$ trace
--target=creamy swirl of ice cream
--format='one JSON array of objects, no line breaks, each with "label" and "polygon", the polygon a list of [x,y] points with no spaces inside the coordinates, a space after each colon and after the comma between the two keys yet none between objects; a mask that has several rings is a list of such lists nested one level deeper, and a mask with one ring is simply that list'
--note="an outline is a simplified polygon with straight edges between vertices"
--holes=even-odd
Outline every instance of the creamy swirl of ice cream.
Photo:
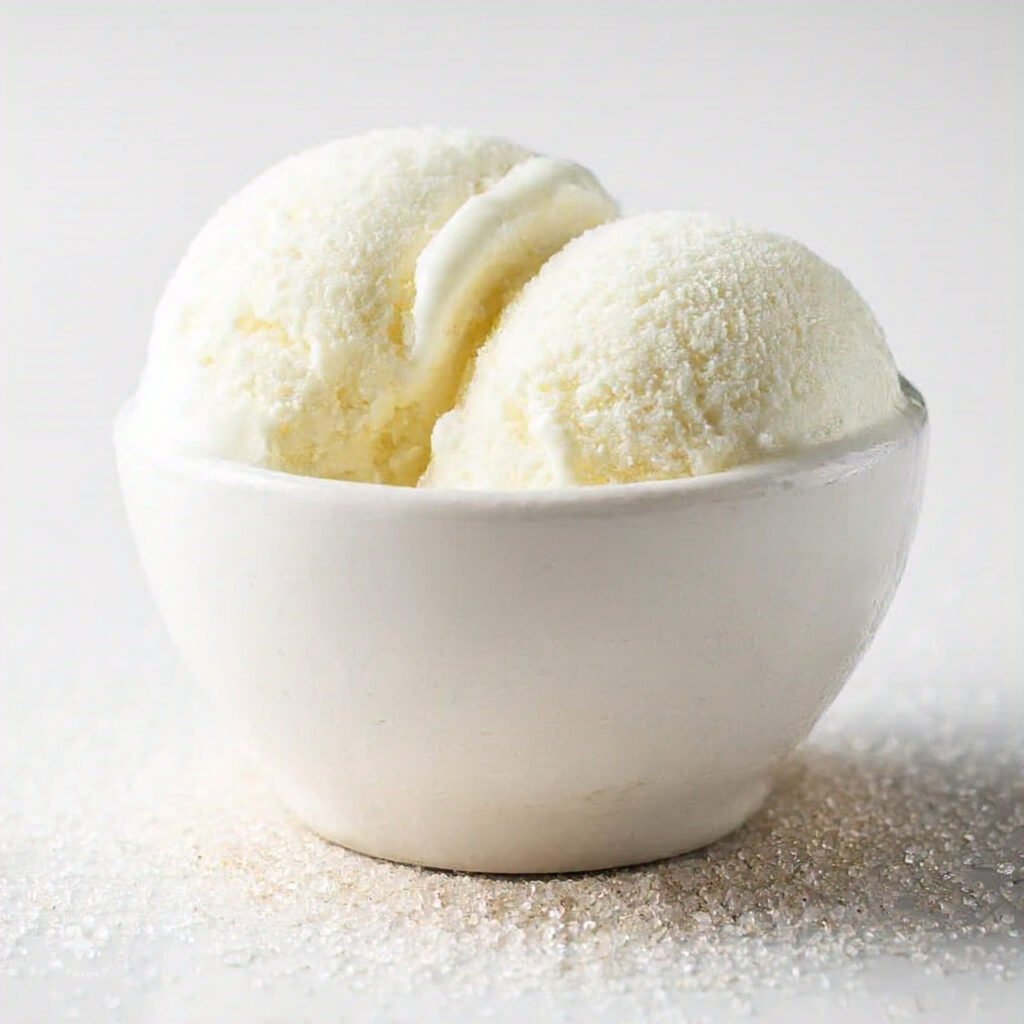
[{"label": "creamy swirl of ice cream", "polygon": [[452,404],[463,367],[504,303],[551,255],[578,233],[616,216],[616,205],[589,173],[570,163],[539,157],[510,142],[465,132],[425,129],[384,131],[334,142],[283,161],[252,182],[218,211],[193,242],[159,304],[137,404],[140,426],[156,438],[182,449],[309,475],[413,485],[428,462],[430,432],[438,416]]}]

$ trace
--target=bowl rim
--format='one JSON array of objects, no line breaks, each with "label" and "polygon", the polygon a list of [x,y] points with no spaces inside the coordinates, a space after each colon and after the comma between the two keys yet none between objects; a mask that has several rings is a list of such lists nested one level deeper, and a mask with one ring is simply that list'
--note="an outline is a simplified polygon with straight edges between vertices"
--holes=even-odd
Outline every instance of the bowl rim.
[{"label": "bowl rim", "polygon": [[576,513],[625,505],[635,506],[674,501],[702,501],[733,500],[777,491],[825,485],[863,472],[927,432],[928,408],[919,390],[903,376],[899,376],[903,400],[891,415],[867,428],[838,440],[812,445],[803,450],[700,476],[628,483],[513,490],[420,488],[307,476],[238,462],[217,456],[184,452],[162,444],[134,429],[136,397],[130,398],[119,411],[114,423],[114,440],[119,466],[128,458],[141,458],[170,476],[232,488],[288,495],[296,499],[373,505],[378,508],[411,509],[421,512],[452,510],[467,512],[483,509],[486,513],[571,510]]}]

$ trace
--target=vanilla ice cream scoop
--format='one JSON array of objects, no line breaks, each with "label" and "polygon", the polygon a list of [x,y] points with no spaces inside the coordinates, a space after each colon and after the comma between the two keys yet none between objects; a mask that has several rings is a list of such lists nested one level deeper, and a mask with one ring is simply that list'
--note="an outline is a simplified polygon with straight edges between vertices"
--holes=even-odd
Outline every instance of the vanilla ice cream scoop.
[{"label": "vanilla ice cream scoop", "polygon": [[645,481],[711,473],[846,436],[880,422],[902,402],[898,373],[879,326],[867,304],[840,272],[794,240],[729,220],[702,214],[664,212],[615,221],[581,235],[552,257],[514,299],[481,349],[454,408],[439,419],[433,433],[431,462],[420,484],[433,487],[512,489]]},{"label": "vanilla ice cream scoop", "polygon": [[615,216],[616,206],[587,170],[570,163],[537,156],[510,142],[465,132],[423,129],[382,131],[334,142],[283,161],[252,182],[215,214],[192,244],[169,284],[156,312],[148,360],[137,398],[138,427],[164,446],[308,475],[397,484],[414,484],[428,461],[430,432],[439,414],[451,405],[468,357],[508,298],[572,237]]}]

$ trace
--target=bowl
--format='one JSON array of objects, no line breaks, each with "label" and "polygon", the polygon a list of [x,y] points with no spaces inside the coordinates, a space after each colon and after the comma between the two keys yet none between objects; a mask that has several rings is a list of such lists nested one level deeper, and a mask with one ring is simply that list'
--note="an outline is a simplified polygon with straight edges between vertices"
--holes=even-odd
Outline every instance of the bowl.
[{"label": "bowl", "polygon": [[920,395],[905,383],[905,406],[865,434],[789,457],[693,479],[535,492],[433,491],[307,478],[164,449],[137,430],[131,403],[118,418],[116,444],[124,497],[144,569],[171,636],[191,672],[262,763],[286,806],[318,833],[344,846],[386,859],[493,874],[569,872],[646,862],[700,847],[735,829],[763,802],[778,764],[802,740],[838,692],[880,623],[901,575],[918,516],[926,456],[927,415]]}]

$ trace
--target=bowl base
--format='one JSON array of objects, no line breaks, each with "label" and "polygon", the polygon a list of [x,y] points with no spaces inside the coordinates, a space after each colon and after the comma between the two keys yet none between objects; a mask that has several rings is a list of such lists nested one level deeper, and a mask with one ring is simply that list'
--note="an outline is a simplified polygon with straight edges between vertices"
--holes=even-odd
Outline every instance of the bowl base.
[{"label": "bowl base", "polygon": [[306,825],[328,840],[360,854],[409,865],[462,872],[501,875],[563,874],[620,868],[669,858],[706,846],[735,830],[760,808],[770,788],[770,775],[763,775],[695,797],[679,793],[674,801],[643,799],[635,791],[617,794],[619,807],[609,808],[606,800],[590,801],[591,807],[562,806],[557,816],[551,809],[491,807],[483,814],[470,809],[413,820],[398,814],[375,829],[357,829],[345,821],[346,815],[329,814],[316,802],[286,793],[283,800]]}]

